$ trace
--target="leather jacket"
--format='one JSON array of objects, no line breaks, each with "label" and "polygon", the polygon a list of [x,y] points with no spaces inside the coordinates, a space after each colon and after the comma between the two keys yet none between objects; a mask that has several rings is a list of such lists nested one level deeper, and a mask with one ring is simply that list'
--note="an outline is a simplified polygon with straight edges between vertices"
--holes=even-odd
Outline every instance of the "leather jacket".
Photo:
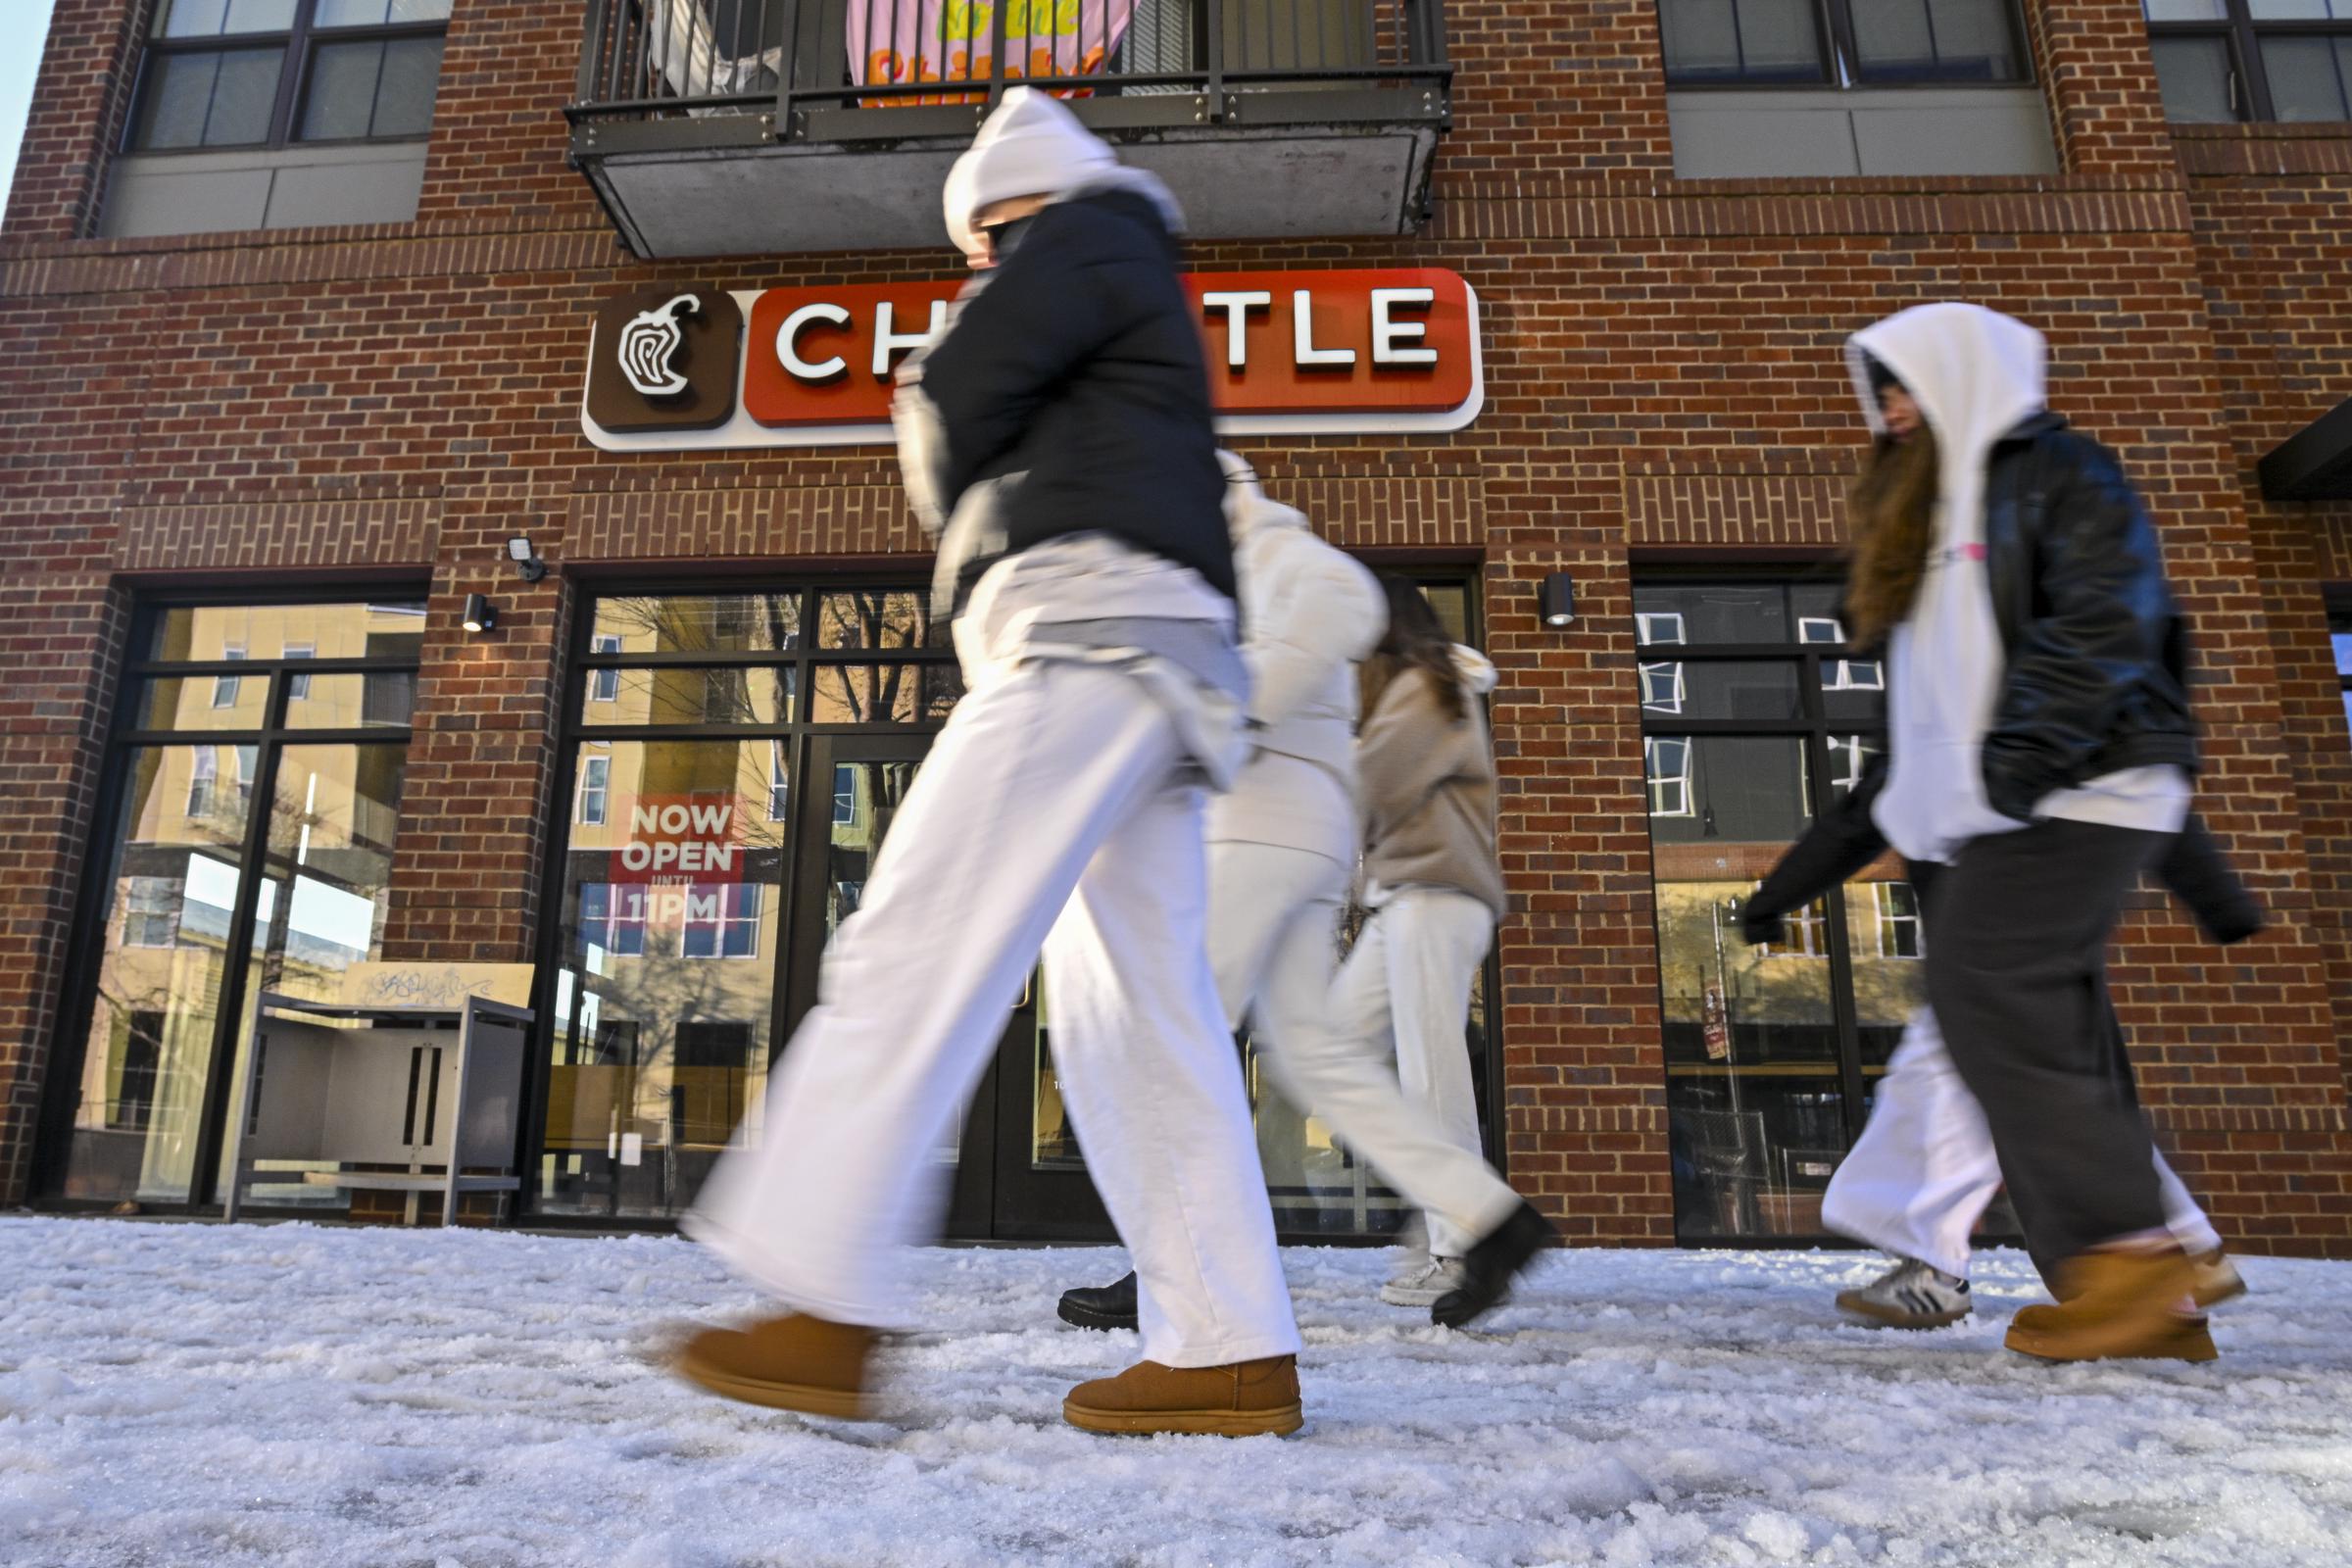
[{"label": "leather jacket", "polygon": [[2183,623],[2164,576],[2154,526],[2112,453],[2045,412],[2023,422],[1996,444],[1988,461],[1984,529],[1988,583],[2005,658],[2002,691],[1981,751],[1988,804],[2022,822],[2045,795],[2123,769],[2161,764],[2197,769],[2196,726],[2189,710]]}]

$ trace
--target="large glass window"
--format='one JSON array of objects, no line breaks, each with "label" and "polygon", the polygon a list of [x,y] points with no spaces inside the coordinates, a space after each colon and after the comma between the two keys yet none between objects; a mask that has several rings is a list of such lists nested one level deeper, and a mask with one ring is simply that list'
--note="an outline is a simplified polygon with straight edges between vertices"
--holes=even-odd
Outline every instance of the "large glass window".
[{"label": "large glass window", "polygon": [[2169,119],[2177,122],[2352,122],[2352,0],[2143,0],[2152,55]]},{"label": "large glass window", "polygon": [[[52,1185],[66,1199],[168,1204],[210,1201],[216,1186],[202,1177],[220,1144],[227,1063],[238,1059],[245,1011],[257,988],[341,1001],[341,978],[353,963],[379,956],[423,609],[418,603],[157,606],[143,612],[126,670],[123,711],[110,749],[107,836],[93,851],[98,906],[90,911],[94,972],[79,1015],[79,1060],[57,1080],[73,1101]],[[337,1201],[329,1188],[306,1194],[312,1203]]]},{"label": "large glass window", "polygon": [[[572,778],[554,943],[546,1110],[534,1206],[544,1214],[656,1219],[682,1212],[740,1123],[754,1139],[784,1004],[786,913],[801,819],[794,799],[814,800],[834,838],[876,831],[870,807],[861,820],[855,769],[834,767],[811,789],[795,787],[815,735],[931,729],[946,716],[957,691],[944,628],[933,628],[922,592],[892,587],[605,597],[590,605],[564,740]],[[833,919],[853,908],[863,870],[834,879]]]},{"label": "large glass window", "polygon": [[[1846,650],[1835,584],[1775,579],[1664,579],[1637,582],[1635,594],[1678,1237],[1688,1240],[1820,1234],[1821,1196],[1866,1113],[1868,1097],[1922,992],[1918,906],[1891,855],[1787,920],[1784,940],[1751,949],[1739,936],[1743,902],[1790,844],[1853,785],[1882,746],[1881,666]],[[1672,706],[1651,700],[1667,688],[1705,697]]]},{"label": "large glass window", "polygon": [[2010,83],[2030,79],[2025,34],[2012,0],[1658,0],[1662,53],[1668,81],[1675,86],[1854,87],[1923,83]]},{"label": "large glass window", "polygon": [[277,146],[301,142],[416,137],[429,130],[451,0],[159,0],[126,142],[132,152]]}]

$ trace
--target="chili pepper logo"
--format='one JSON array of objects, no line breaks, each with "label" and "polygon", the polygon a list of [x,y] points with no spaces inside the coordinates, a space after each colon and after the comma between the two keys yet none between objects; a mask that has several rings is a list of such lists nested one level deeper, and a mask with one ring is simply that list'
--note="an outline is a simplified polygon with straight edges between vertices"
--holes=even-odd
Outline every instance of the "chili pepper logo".
[{"label": "chili pepper logo", "polygon": [[617,360],[623,375],[634,390],[649,398],[671,397],[688,390],[691,382],[671,366],[684,346],[683,320],[703,312],[698,294],[680,294],[658,308],[636,314],[619,334]]}]

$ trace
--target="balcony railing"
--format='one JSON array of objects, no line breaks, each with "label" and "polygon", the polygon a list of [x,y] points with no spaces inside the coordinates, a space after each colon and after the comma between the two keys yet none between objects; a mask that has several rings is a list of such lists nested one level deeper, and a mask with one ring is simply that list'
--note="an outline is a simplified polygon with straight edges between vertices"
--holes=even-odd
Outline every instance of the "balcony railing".
[{"label": "balcony railing", "polygon": [[[567,107],[574,156],[640,255],[696,254],[728,238],[654,214],[687,193],[654,191],[619,171],[635,166],[901,151],[900,168],[830,166],[832,176],[867,179],[866,205],[887,217],[927,184],[931,200],[952,150],[1012,84],[1056,92],[1096,132],[1135,147],[1134,160],[1158,170],[1209,220],[1196,231],[1277,234],[1396,232],[1424,217],[1431,152],[1447,120],[1450,82],[1440,0],[589,0],[575,103]],[[771,242],[813,249],[911,241],[912,224],[836,222],[813,211],[797,237],[779,226]],[[720,177],[706,170],[685,178],[688,185],[751,199],[811,184],[815,170],[756,179]],[[1367,179],[1383,201],[1297,200],[1300,181]],[[1199,149],[1255,147],[1223,166],[1229,181],[1205,183],[1212,167]],[[1219,184],[1273,176],[1257,202]]]}]

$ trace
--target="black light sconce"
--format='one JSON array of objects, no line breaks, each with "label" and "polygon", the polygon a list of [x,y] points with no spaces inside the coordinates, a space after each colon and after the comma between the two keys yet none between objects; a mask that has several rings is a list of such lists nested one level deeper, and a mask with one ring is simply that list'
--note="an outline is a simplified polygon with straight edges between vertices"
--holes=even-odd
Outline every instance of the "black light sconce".
[{"label": "black light sconce", "polygon": [[1552,572],[1544,576],[1539,591],[1540,614],[1545,626],[1556,629],[1569,626],[1574,621],[1573,579],[1568,572]]},{"label": "black light sconce", "polygon": [[493,631],[497,623],[497,607],[480,592],[467,595],[463,619],[464,630],[473,635]]},{"label": "black light sconce", "polygon": [[536,583],[547,575],[547,565],[536,554],[528,536],[512,536],[507,542],[507,553],[510,560],[514,563],[518,573],[525,582]]}]

